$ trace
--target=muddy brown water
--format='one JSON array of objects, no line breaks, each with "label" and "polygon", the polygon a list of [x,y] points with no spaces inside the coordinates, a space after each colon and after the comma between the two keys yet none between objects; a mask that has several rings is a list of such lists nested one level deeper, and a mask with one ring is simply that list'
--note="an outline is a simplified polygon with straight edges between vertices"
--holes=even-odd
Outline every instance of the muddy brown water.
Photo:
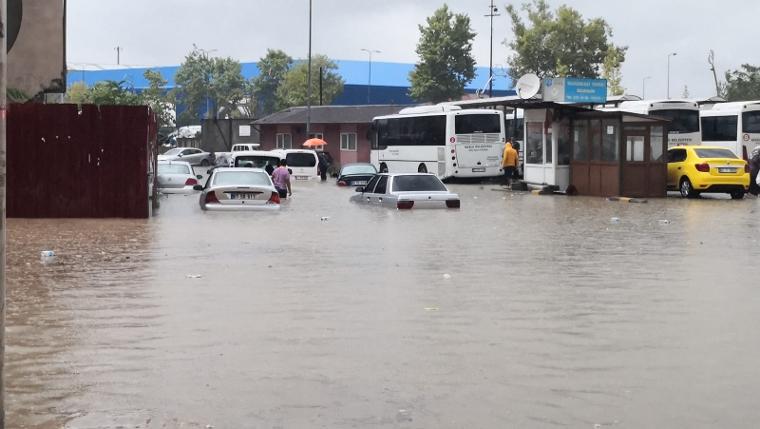
[{"label": "muddy brown water", "polygon": [[[170,196],[151,220],[8,220],[7,421],[11,428],[341,428],[584,427],[588,428],[697,427],[756,427],[759,418],[760,295],[757,278],[760,201],[654,199],[645,204],[615,203],[596,198],[545,196],[497,191],[493,185],[459,184],[450,187],[462,196],[462,210],[395,211],[349,204],[351,190],[320,183],[296,183],[294,195],[278,213],[202,213],[194,197]],[[52,248],[58,255],[54,263],[42,264],[38,252]]]}]

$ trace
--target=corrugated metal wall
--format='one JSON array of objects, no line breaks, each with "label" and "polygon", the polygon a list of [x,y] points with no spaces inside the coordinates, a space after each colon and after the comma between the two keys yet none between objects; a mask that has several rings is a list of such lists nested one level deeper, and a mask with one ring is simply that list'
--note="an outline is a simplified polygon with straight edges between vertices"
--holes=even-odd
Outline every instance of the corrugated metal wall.
[{"label": "corrugated metal wall", "polygon": [[140,106],[107,106],[55,104],[15,104],[10,106],[7,121],[7,216],[30,218],[100,218],[107,217],[144,218],[149,216],[149,177],[155,166],[156,146],[156,128],[155,117],[148,107]]}]

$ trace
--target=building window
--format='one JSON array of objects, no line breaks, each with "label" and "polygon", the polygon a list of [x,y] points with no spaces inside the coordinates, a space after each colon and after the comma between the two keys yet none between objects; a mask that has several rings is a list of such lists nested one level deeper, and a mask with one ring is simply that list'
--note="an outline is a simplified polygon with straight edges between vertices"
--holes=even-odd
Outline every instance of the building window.
[{"label": "building window", "polygon": [[340,133],[340,150],[345,151],[357,151],[357,133]]},{"label": "building window", "polygon": [[292,138],[291,134],[287,133],[277,133],[276,136],[276,149],[292,149]]},{"label": "building window", "polygon": [[309,138],[315,138],[319,139],[324,140],[323,133],[319,132],[309,133]]}]

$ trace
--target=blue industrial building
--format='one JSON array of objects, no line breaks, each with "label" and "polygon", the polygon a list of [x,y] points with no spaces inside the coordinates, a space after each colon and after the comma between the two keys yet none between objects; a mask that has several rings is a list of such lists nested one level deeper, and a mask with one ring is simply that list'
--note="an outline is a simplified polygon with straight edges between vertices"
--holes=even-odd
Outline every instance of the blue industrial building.
[{"label": "blue industrial building", "polygon": [[[415,64],[383,62],[372,62],[372,85],[368,88],[369,66],[368,61],[337,60],[338,73],[344,80],[344,91],[333,100],[331,104],[336,105],[385,104],[412,104],[416,102],[408,96],[410,84],[409,75]],[[148,69],[160,72],[168,82],[167,89],[175,88],[174,79],[178,66],[163,66],[165,67],[129,68],[102,70],[68,70],[67,79],[67,86],[77,82],[85,82],[89,87],[101,81],[123,81],[138,91],[147,87],[147,83],[142,74]],[[494,76],[493,87],[493,96],[514,95],[513,83],[509,77],[504,75],[502,70]],[[476,67],[476,78],[465,87],[466,92],[473,93],[479,90],[487,90],[488,75],[489,71],[487,67]],[[242,74],[247,80],[256,77],[260,72],[256,63],[242,63]]]}]

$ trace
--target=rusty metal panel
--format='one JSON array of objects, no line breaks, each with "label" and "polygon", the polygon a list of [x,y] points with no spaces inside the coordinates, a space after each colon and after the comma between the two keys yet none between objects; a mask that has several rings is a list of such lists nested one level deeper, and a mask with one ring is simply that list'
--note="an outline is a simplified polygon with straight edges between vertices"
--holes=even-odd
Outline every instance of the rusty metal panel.
[{"label": "rusty metal panel", "polygon": [[7,138],[7,217],[50,218],[98,218],[109,217],[144,218],[149,215],[148,182],[148,165],[155,162],[156,132],[154,114],[145,106],[121,106],[14,104],[9,108]]}]

